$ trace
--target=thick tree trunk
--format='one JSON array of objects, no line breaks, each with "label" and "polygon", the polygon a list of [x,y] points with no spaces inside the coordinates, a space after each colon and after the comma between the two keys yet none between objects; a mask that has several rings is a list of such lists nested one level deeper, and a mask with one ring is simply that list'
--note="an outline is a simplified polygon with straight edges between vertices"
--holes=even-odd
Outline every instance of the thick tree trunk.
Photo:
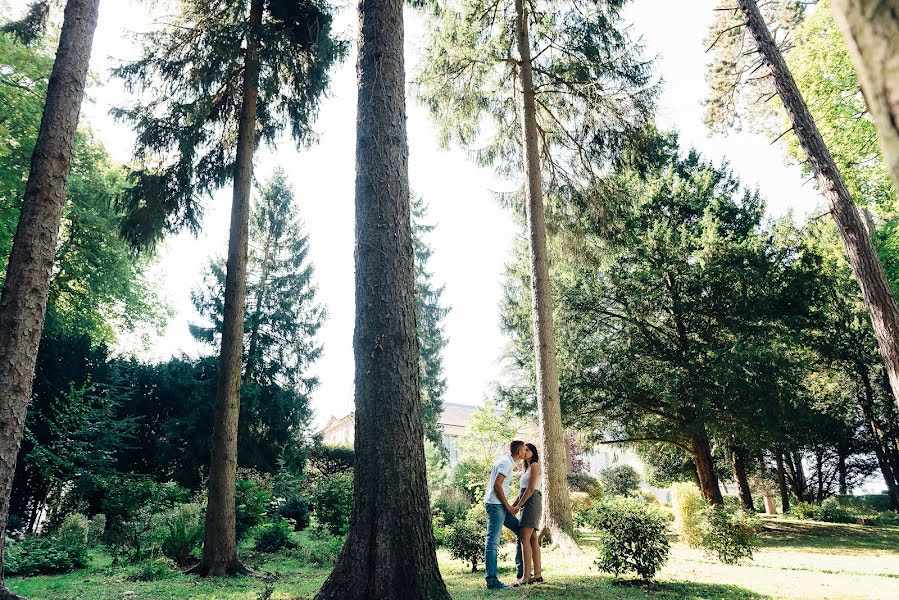
[{"label": "thick tree trunk", "polygon": [[892,176],[895,187],[899,191],[899,0],[833,0],[832,7],[835,19],[841,29],[854,63],[868,108],[875,123],[886,164]]},{"label": "thick tree trunk", "polygon": [[840,452],[838,459],[838,480],[839,494],[844,495],[848,494],[847,471],[846,456]]},{"label": "thick tree trunk", "polygon": [[356,166],[356,266],[354,354],[355,360],[355,456],[353,508],[347,540],[334,569],[315,598],[322,600],[417,600],[450,598],[439,572],[429,508],[421,413],[415,311],[415,290],[408,176],[402,0],[367,0],[358,4],[359,20],[357,73],[358,87]]},{"label": "thick tree trunk", "polygon": [[734,447],[731,452],[733,472],[737,487],[738,494],[741,505],[746,511],[754,511],[754,508],[748,478],[744,451],[738,447]]},{"label": "thick tree trunk", "polygon": [[874,450],[890,499],[890,505],[893,510],[899,510],[899,478],[890,460],[890,449],[886,440],[883,429],[874,412],[874,392],[868,370],[864,365],[859,365],[856,370],[863,385],[864,394],[860,396],[860,402],[862,413],[874,443]]},{"label": "thick tree trunk", "polygon": [[554,542],[570,546],[573,540],[573,521],[567,484],[566,438],[562,425],[555,335],[549,277],[549,263],[539,154],[535,94],[533,80],[527,6],[524,0],[515,0],[517,49],[520,57],[518,76],[520,88],[523,156],[526,208],[530,257],[533,332],[537,383],[538,414],[541,436],[545,482],[545,493],[543,501],[543,523],[553,537]]},{"label": "thick tree trunk", "polygon": [[690,446],[702,494],[709,503],[715,506],[724,504],[716,472],[710,445],[707,434],[703,431],[690,438]]},{"label": "thick tree trunk", "polygon": [[775,453],[776,466],[778,482],[781,500],[782,513],[786,514],[790,511],[789,496],[786,481],[783,457],[781,450],[777,449]]},{"label": "thick tree trunk", "polygon": [[0,598],[17,597],[6,590],[2,572],[3,549],[10,496],[30,396],[49,292],[49,281],[53,267],[79,115],[85,88],[93,39],[98,17],[99,0],[68,0],[56,57],[49,81],[46,100],[14,241],[10,255],[0,302]]},{"label": "thick tree trunk", "polygon": [[258,94],[259,62],[258,31],[262,22],[263,0],[252,0],[250,8],[250,32],[247,42],[243,78],[243,93],[238,132],[228,253],[224,296],[223,323],[212,440],[203,559],[193,571],[203,576],[219,576],[243,572],[237,556],[235,510],[235,491],[237,460],[237,440],[239,419],[248,243],[249,218],[256,131],[256,110]]},{"label": "thick tree trunk", "polygon": [[778,94],[792,122],[793,128],[816,176],[821,191],[828,202],[855,277],[860,286],[896,401],[899,407],[899,311],[869,233],[827,148],[792,76],[764,21],[754,0],[737,0],[747,22],[747,26],[755,41],[764,62],[771,71]]}]

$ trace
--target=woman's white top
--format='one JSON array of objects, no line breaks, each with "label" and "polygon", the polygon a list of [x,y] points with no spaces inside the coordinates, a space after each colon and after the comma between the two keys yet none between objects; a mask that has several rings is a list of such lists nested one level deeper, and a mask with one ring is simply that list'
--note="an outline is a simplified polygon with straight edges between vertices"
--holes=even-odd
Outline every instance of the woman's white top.
[{"label": "woman's white top", "polygon": [[[519,483],[521,491],[527,490],[530,484],[531,477],[532,473],[532,465],[529,465],[527,469],[524,474],[520,477],[520,481]],[[541,473],[537,480],[535,487],[535,490],[540,490],[543,475]]]}]

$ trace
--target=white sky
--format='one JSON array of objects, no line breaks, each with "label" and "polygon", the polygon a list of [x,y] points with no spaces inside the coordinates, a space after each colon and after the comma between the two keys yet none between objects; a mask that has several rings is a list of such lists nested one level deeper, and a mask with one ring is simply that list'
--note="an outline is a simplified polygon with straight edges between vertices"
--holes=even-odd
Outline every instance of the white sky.
[{"label": "white sky", "polygon": [[[430,221],[438,225],[429,240],[434,250],[430,266],[438,283],[446,283],[445,301],[452,309],[445,323],[449,341],[444,355],[448,402],[480,404],[500,376],[500,360],[506,341],[497,323],[504,265],[509,260],[515,229],[511,215],[498,207],[490,191],[509,188],[488,170],[475,168],[461,150],[440,151],[436,131],[424,110],[407,95],[411,187],[430,204]],[[325,100],[315,129],[321,134],[320,144],[299,154],[288,140],[274,148],[262,148],[257,154],[256,177],[266,179],[277,164],[286,168],[310,236],[310,255],[315,267],[320,300],[328,307],[329,319],[320,332],[325,354],[314,368],[322,381],[312,400],[318,422],[350,412],[353,400],[353,207],[355,127],[355,55],[332,73],[331,97]],[[773,216],[791,209],[804,216],[821,202],[811,185],[804,185],[798,168],[784,165],[783,150],[762,137],[749,134],[709,137],[703,123],[701,101],[706,92],[704,76],[707,57],[703,45],[715,0],[635,0],[625,13],[648,44],[648,55],[659,55],[657,70],[666,81],[657,116],[661,127],[678,129],[683,147],[694,146],[714,161],[727,158],[744,183],[760,187]],[[175,312],[164,335],[151,341],[141,355],[159,360],[184,352],[195,357],[201,350],[188,333],[187,324],[196,318],[189,294],[201,282],[202,272],[210,257],[224,255],[227,243],[230,189],[223,190],[207,203],[201,236],[177,235],[166,243],[153,279]],[[103,84],[89,91],[92,103],[85,106],[82,115],[117,161],[127,162],[131,155],[132,132],[108,117],[109,107],[128,101],[119,83],[109,80],[108,69],[113,60],[133,58],[137,51],[123,33],[147,28],[152,21],[144,4],[133,0],[102,0],[91,68]],[[426,33],[421,17],[407,10],[407,72],[413,74]],[[341,9],[336,28],[355,39],[355,2]],[[27,0],[12,0],[13,15],[22,13]]]}]

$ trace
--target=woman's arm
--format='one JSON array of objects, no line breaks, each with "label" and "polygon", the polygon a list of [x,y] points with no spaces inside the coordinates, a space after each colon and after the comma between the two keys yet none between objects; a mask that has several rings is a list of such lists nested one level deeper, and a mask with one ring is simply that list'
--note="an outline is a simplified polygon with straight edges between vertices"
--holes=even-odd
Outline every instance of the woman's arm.
[{"label": "woman's arm", "polygon": [[540,478],[541,472],[541,467],[539,463],[535,463],[531,465],[531,475],[528,487],[521,493],[517,502],[519,506],[523,506],[528,501],[532,495]]}]

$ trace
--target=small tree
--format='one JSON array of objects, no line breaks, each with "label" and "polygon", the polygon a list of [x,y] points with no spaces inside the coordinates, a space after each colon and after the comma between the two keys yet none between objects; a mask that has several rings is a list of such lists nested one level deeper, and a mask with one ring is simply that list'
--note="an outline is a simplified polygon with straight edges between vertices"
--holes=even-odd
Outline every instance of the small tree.
[{"label": "small tree", "polygon": [[600,472],[599,476],[606,494],[621,496],[627,496],[638,489],[641,481],[641,477],[634,467],[626,464],[620,464],[605,469]]}]

